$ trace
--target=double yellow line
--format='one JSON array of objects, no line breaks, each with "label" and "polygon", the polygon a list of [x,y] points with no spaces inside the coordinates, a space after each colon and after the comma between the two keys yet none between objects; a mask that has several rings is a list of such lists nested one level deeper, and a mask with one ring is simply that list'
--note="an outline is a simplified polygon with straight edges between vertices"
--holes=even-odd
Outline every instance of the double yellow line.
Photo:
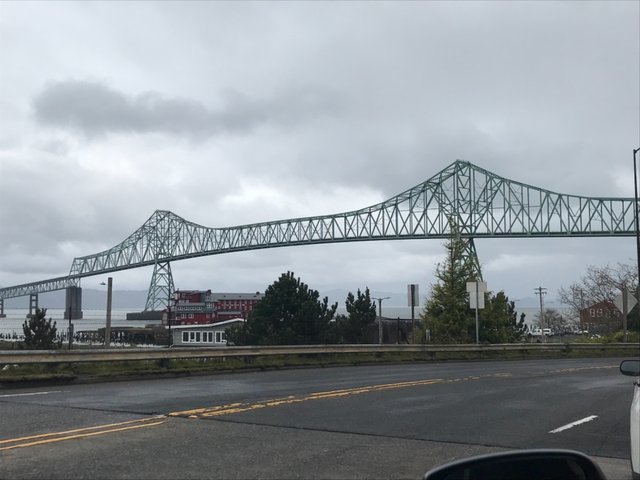
[{"label": "double yellow line", "polygon": [[3,451],[46,444],[87,437],[91,437],[105,434],[123,431],[144,428],[159,425],[167,421],[163,420],[164,416],[155,416],[141,419],[77,429],[51,433],[21,437],[10,439],[0,440],[0,451]]},{"label": "double yellow line", "polygon": [[290,404],[300,403],[308,401],[342,397],[402,388],[472,380],[477,380],[481,377],[467,377],[448,380],[439,379],[433,379],[412,381],[366,386],[319,392],[303,395],[293,395],[285,397],[261,401],[254,403],[241,403],[241,402],[169,413],[168,416],[174,417],[197,418],[213,417]]},{"label": "double yellow line", "polygon": [[0,440],[0,452],[14,449],[47,444],[74,439],[98,436],[106,434],[150,427],[160,425],[168,421],[168,417],[199,418],[213,417],[285,405],[300,403],[308,401],[337,398],[395,389],[429,385],[479,380],[483,378],[506,378],[511,377],[511,373],[497,373],[484,375],[447,379],[440,378],[373,385],[317,392],[301,395],[292,395],[285,397],[249,403],[238,402],[221,405],[174,412],[168,414],[123,422],[101,425],[58,432],[27,436],[4,440]]},{"label": "double yellow line", "polygon": [[306,395],[295,395],[252,403],[232,403],[224,405],[174,412],[167,414],[172,417],[202,418],[226,415],[282,405],[299,403],[314,400],[342,397],[401,388],[405,388],[443,383],[451,383],[478,380],[484,377],[505,378],[511,377],[510,373],[491,374],[450,379],[432,379],[366,386],[319,392]]}]

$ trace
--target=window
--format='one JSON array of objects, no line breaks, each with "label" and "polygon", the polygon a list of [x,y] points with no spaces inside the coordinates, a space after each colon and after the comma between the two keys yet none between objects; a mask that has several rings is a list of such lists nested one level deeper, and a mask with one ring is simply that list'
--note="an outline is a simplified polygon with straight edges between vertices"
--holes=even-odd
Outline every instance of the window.
[{"label": "window", "polygon": [[196,342],[200,342],[201,340],[201,332],[195,332],[195,340]]},{"label": "window", "polygon": [[208,332],[208,342],[211,343],[213,342],[213,332]]},{"label": "window", "polygon": [[215,331],[216,339],[216,343],[226,343],[226,340],[225,333],[223,330],[222,332],[218,331],[216,333]]},{"label": "window", "polygon": [[188,332],[182,332],[182,341],[183,343],[187,343],[189,341],[189,337]]},{"label": "window", "polygon": [[189,332],[189,340],[190,342],[194,342],[195,340],[195,332]]}]

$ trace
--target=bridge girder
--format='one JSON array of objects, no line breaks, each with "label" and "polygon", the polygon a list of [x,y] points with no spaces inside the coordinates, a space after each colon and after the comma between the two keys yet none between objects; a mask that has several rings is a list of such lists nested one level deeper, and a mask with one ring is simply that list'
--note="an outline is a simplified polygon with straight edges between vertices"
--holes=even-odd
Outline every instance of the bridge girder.
[{"label": "bridge girder", "polygon": [[560,194],[501,177],[467,162],[458,160],[426,181],[381,203],[355,211],[328,215],[283,220],[222,228],[210,228],[190,222],[169,211],[157,210],[141,227],[119,244],[103,252],[74,259],[68,277],[0,289],[0,298],[26,295],[33,291],[51,291],[56,282],[76,282],[83,277],[139,267],[162,264],[188,258],[247,250],[297,245],[357,241],[438,238],[446,238],[450,235],[449,219],[456,221],[462,238],[614,236],[633,236],[635,231],[633,198],[599,198]]}]

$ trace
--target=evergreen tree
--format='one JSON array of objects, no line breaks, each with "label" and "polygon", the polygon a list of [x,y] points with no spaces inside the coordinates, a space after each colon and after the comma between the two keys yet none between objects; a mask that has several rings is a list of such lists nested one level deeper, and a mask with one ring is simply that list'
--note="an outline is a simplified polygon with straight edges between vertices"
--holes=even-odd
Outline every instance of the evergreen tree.
[{"label": "evergreen tree", "polygon": [[467,281],[475,281],[473,263],[470,258],[465,255],[465,244],[455,223],[451,222],[451,236],[445,245],[447,256],[445,262],[437,265],[435,275],[438,281],[432,288],[431,295],[421,316],[424,328],[430,330],[432,340],[437,343],[470,343],[475,337],[475,318],[469,307],[466,285]]},{"label": "evergreen tree", "polygon": [[25,339],[24,342],[28,349],[51,349],[55,346],[56,332],[56,322],[52,323],[52,319],[46,320],[46,308],[42,309],[36,308],[35,314],[31,315],[23,324],[23,330]]},{"label": "evergreen tree", "polygon": [[361,343],[367,343],[367,333],[368,327],[374,323],[376,319],[376,309],[375,304],[371,299],[368,286],[363,294],[358,288],[356,297],[352,292],[348,293],[345,304],[348,316],[340,315],[337,322],[341,342],[350,344]]},{"label": "evergreen tree", "polygon": [[525,314],[521,314],[520,320],[518,320],[514,302],[509,300],[502,290],[495,295],[490,295],[487,302],[485,302],[485,309],[481,310],[479,316],[479,338],[482,343],[511,343],[520,341],[527,328],[524,322]]},{"label": "evergreen tree", "polygon": [[264,296],[255,306],[244,325],[227,329],[227,339],[231,344],[274,345],[317,344],[326,343],[331,340],[332,327],[331,322],[337,308],[337,303],[329,306],[327,296],[320,300],[318,291],[311,289],[291,272],[281,274],[279,279],[267,288]]},{"label": "evergreen tree", "polygon": [[[460,236],[457,226],[451,221],[451,236],[446,244],[447,256],[445,262],[437,265],[435,275],[438,281],[432,288],[431,295],[421,316],[422,324],[417,336],[423,342],[425,337],[424,330],[430,330],[432,340],[436,343],[475,343],[475,311],[469,307],[469,299],[466,288],[467,282],[477,281],[473,260],[467,255],[465,242]],[[519,341],[526,330],[523,313],[518,321],[514,302],[510,301],[503,291],[494,295],[485,292],[485,308],[479,311],[479,341],[483,343],[509,343]]]}]

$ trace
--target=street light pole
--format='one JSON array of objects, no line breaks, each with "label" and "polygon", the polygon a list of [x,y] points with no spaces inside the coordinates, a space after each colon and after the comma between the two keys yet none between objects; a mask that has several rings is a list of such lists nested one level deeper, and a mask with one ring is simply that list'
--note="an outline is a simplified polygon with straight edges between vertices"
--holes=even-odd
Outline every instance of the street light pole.
[{"label": "street light pole", "polygon": [[168,330],[167,347],[171,347],[172,345],[172,340],[171,321],[171,291],[167,300],[167,324]]},{"label": "street light pole", "polygon": [[391,297],[382,297],[378,298],[372,297],[373,300],[377,300],[379,308],[378,309],[379,318],[378,325],[379,340],[378,342],[381,346],[382,344],[383,335],[382,320],[382,301],[386,299],[389,299]]},{"label": "street light pole", "polygon": [[547,289],[540,286],[533,290],[540,298],[540,325],[542,341],[544,343],[546,343],[546,339],[544,329],[544,323],[543,300],[543,295],[547,294]]},{"label": "street light pole", "polygon": [[636,156],[640,149],[638,148],[633,150],[634,168],[634,197],[635,227],[637,264],[638,274],[638,287],[636,295],[640,296],[640,229],[639,222],[638,189],[637,166]]},{"label": "street light pole", "polygon": [[107,286],[107,298],[106,315],[105,338],[105,348],[110,348],[111,332],[111,324],[112,302],[112,277],[108,277]]}]

